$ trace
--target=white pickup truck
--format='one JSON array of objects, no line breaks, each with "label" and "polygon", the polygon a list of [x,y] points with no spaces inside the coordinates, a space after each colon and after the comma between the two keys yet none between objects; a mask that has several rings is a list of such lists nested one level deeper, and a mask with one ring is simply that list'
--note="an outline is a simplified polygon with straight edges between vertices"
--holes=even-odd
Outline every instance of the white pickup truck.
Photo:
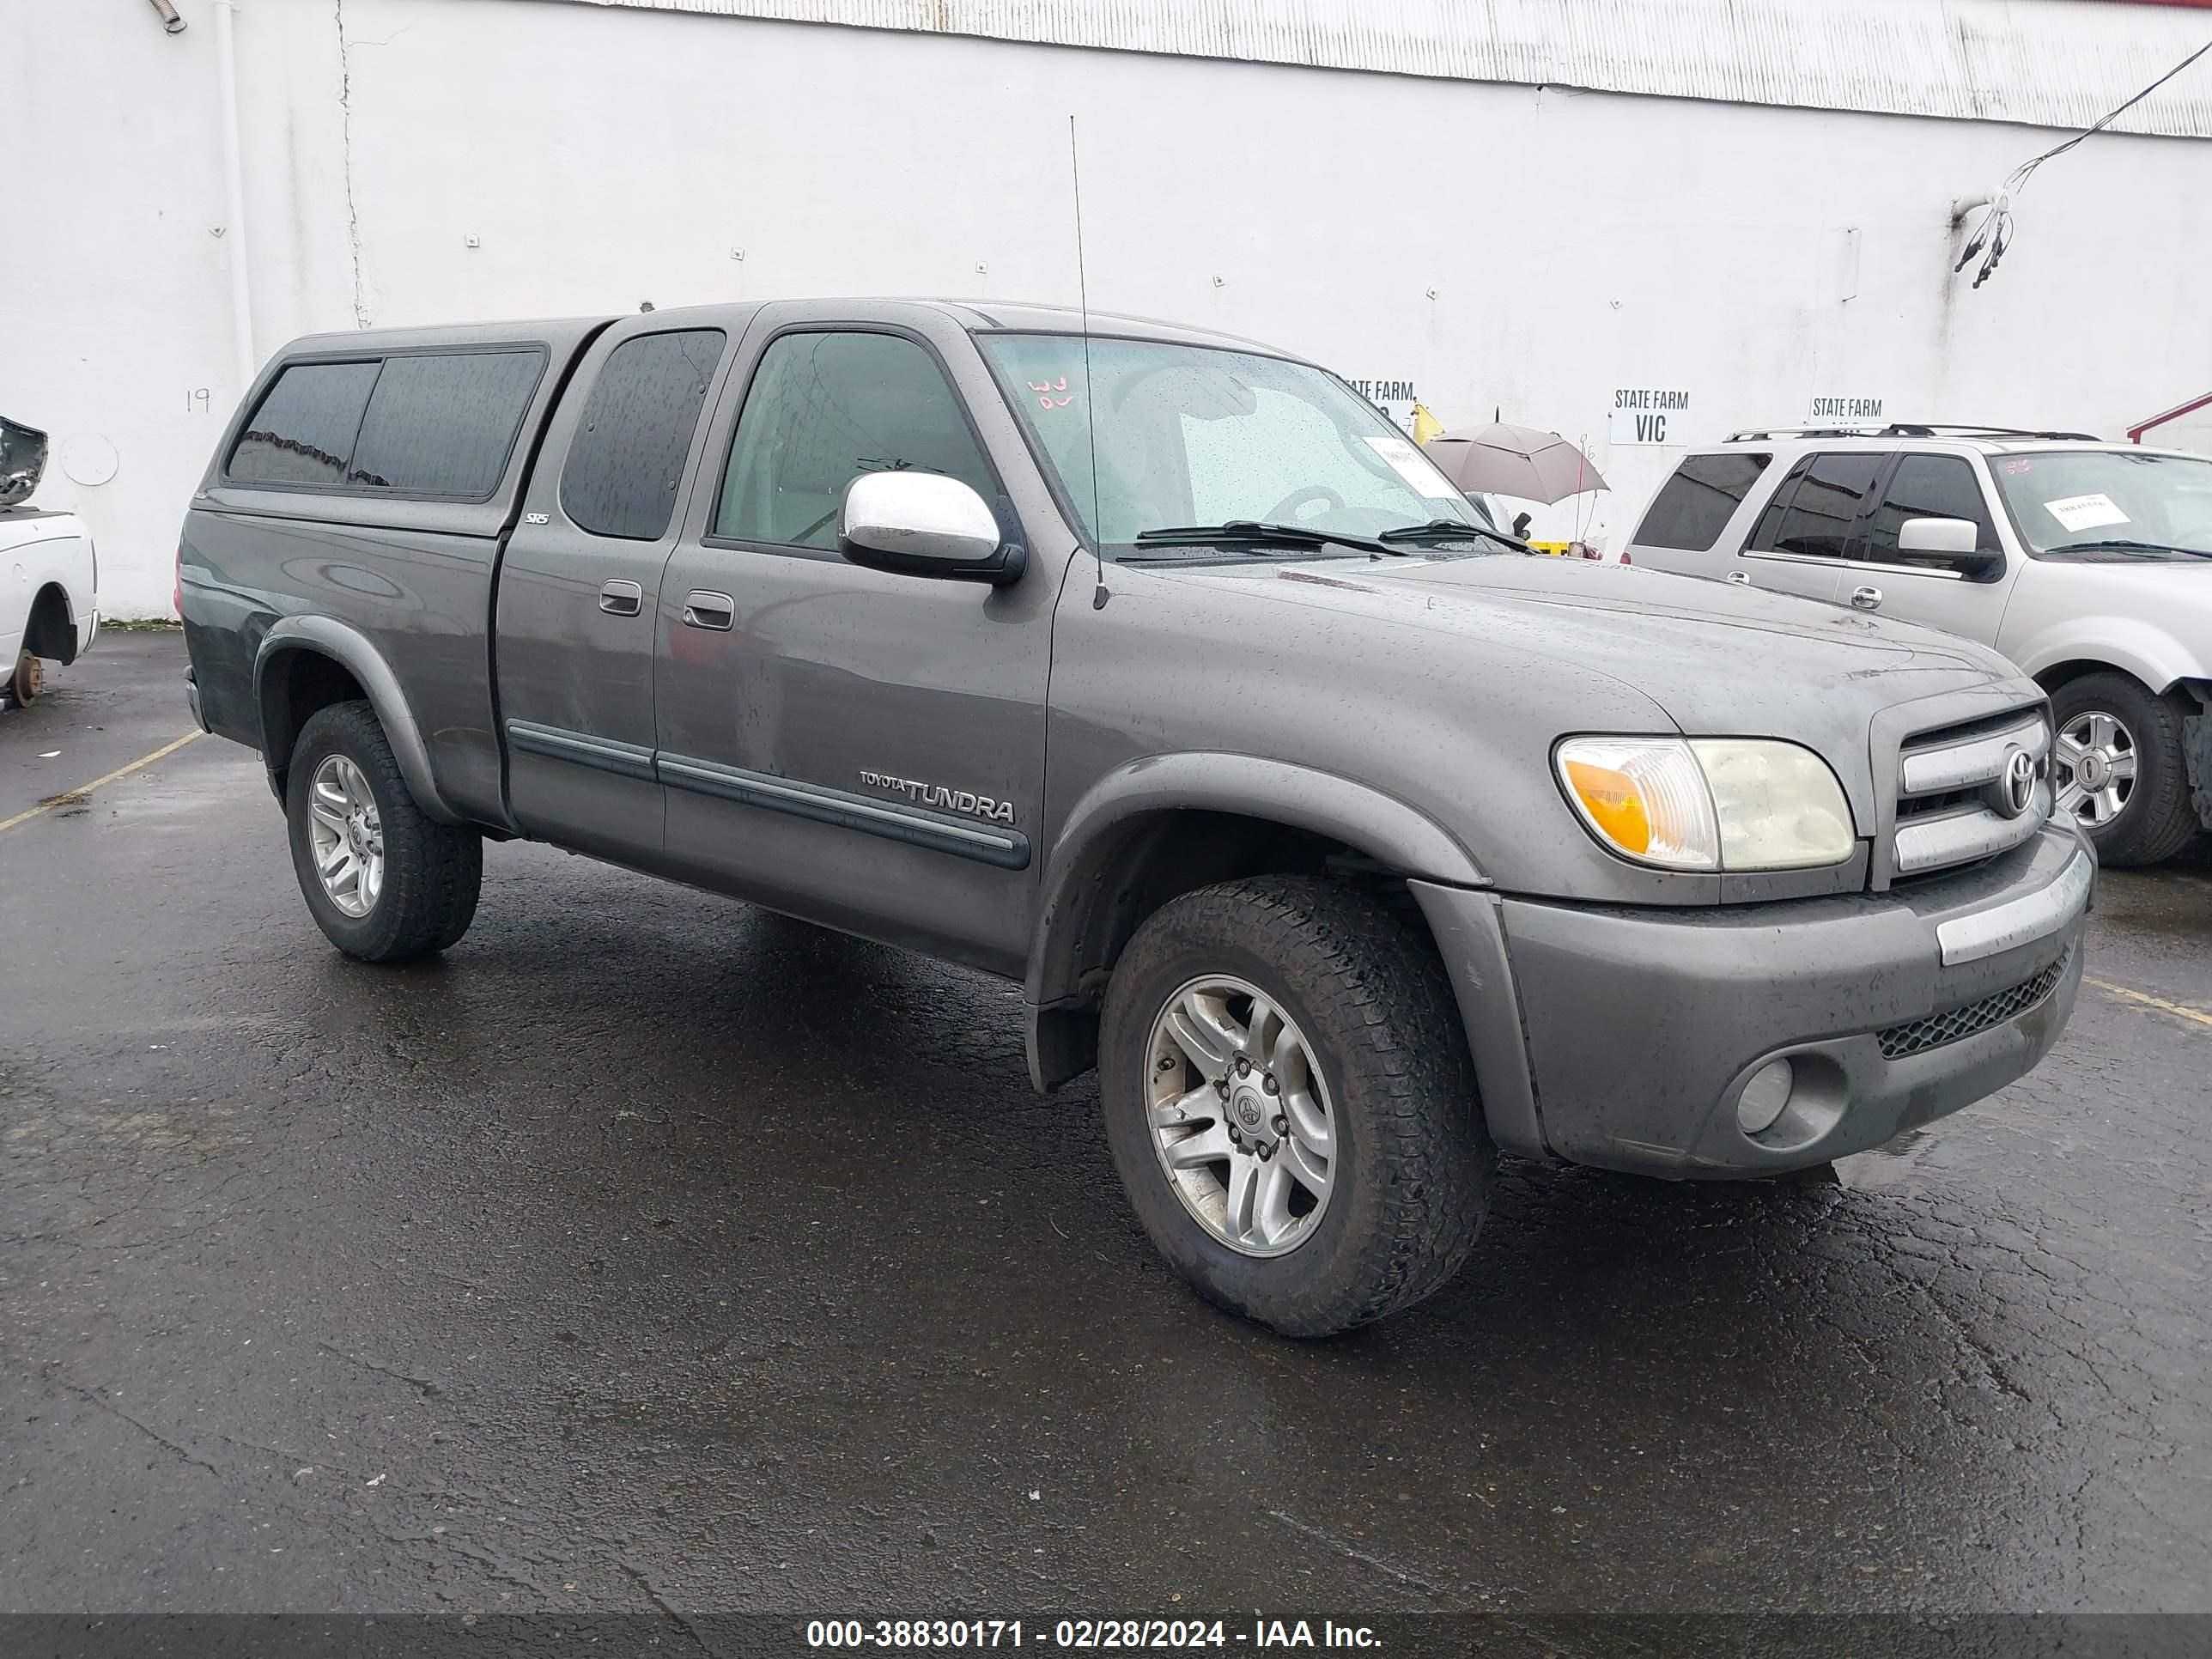
[{"label": "white pickup truck", "polygon": [[90,536],[75,514],[28,506],[43,473],[47,450],[45,433],[0,417],[0,701],[20,707],[33,701],[42,689],[45,659],[67,665],[90,647],[98,630],[97,556]]}]

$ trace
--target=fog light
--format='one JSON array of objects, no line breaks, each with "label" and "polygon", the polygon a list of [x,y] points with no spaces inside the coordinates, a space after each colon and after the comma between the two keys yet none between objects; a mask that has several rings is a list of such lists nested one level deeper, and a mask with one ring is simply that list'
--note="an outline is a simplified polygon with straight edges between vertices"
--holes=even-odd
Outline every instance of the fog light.
[{"label": "fog light", "polygon": [[1795,1083],[1794,1069],[1789,1059],[1778,1059],[1765,1065],[1748,1080],[1740,1097],[1737,1109],[1739,1126],[1747,1135],[1757,1135],[1773,1127],[1788,1104]]}]

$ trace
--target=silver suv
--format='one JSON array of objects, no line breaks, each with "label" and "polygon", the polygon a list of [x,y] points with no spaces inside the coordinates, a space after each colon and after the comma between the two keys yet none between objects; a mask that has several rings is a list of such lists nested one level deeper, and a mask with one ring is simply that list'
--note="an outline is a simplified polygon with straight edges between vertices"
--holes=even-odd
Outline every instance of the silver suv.
[{"label": "silver suv", "polygon": [[2212,459],[2097,441],[2085,434],[1973,427],[1893,425],[1881,430],[1798,428],[1750,431],[1686,457],[1655,498],[1628,550],[1634,564],[1796,594],[1926,624],[1995,647],[2049,690],[2058,730],[2054,759],[2058,810],[2077,817],[2108,864],[2143,864],[2166,858],[2212,822],[2212,738],[2204,719],[2212,692]]}]

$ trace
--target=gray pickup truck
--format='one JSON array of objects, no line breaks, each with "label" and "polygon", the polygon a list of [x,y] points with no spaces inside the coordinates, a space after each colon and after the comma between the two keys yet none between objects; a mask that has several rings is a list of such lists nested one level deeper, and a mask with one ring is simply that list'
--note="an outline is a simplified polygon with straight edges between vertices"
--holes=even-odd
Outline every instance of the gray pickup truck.
[{"label": "gray pickup truck", "polygon": [[476,909],[484,839],[535,838],[1021,981],[1032,1081],[1051,1090],[1097,1067],[1107,1142],[1139,1218],[1165,1258],[1211,1299],[1289,1334],[1324,1334],[1378,1318],[1437,1289],[1470,1253],[1499,1152],[1667,1176],[1758,1177],[1816,1165],[1954,1109],[2019,1077],[2055,1042],[2075,999],[2096,861],[2075,823],[2051,817],[2051,731],[2045,693],[1981,646],[1805,601],[1620,567],[1526,556],[1370,406],[1325,370],[1253,343],[1164,324],[1000,304],[818,301],[302,338],[270,363],[227,431],[182,531],[179,578],[196,717],[264,756],[309,910],[342,951],[394,963],[454,945]]}]

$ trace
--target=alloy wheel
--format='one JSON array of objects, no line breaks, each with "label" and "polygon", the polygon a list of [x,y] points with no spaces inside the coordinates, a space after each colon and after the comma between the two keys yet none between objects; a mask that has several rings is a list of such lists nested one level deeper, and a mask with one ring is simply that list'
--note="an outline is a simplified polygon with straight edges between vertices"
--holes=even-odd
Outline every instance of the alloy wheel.
[{"label": "alloy wheel", "polygon": [[1310,1239],[1328,1205],[1340,1158],[1337,1121],[1313,1049],[1288,1013],[1253,984],[1230,975],[1211,975],[1189,981],[1169,998],[1152,1022],[1147,1049],[1146,1108],[1159,1164],[1188,1212],[1217,1240],[1244,1255],[1267,1257],[1285,1255]]},{"label": "alloy wheel", "polygon": [[356,763],[343,754],[331,754],[319,764],[311,781],[308,802],[313,856],[323,889],[333,905],[346,916],[365,918],[374,907],[383,884],[385,865],[383,834],[375,801],[364,775]]},{"label": "alloy wheel", "polygon": [[2110,713],[2092,709],[2074,716],[2060,731],[2056,739],[2057,810],[2072,814],[2085,826],[2099,830],[2112,823],[2124,811],[2135,789],[2137,770],[2137,746],[2130,730]]}]

